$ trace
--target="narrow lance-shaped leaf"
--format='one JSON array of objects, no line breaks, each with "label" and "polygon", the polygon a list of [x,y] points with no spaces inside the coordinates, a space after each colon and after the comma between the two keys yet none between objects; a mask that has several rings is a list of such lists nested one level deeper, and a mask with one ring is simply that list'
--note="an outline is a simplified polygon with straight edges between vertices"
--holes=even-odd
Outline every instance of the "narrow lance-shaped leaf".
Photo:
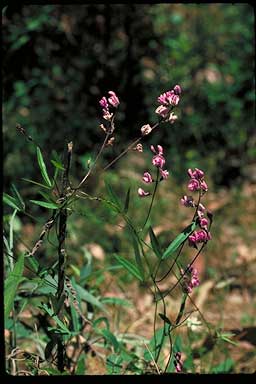
[{"label": "narrow lance-shaped leaf", "polygon": [[110,198],[112,203],[114,203],[121,211],[121,204],[119,199],[113,190],[110,184],[108,184],[105,180],[105,184],[107,191],[107,192]]},{"label": "narrow lance-shaped leaf", "polygon": [[26,178],[22,178],[21,180],[31,183],[46,189],[50,189],[52,188],[48,186],[37,182]]},{"label": "narrow lance-shaped leaf", "polygon": [[60,206],[54,203],[50,203],[48,202],[33,200],[29,200],[33,203],[40,206],[50,209],[58,209],[59,207]]},{"label": "narrow lance-shaped leaf", "polygon": [[25,210],[25,204],[22,198],[15,185],[13,184],[12,183],[11,188],[13,192],[13,193],[19,202],[20,204],[20,208],[21,206],[22,210]]},{"label": "narrow lance-shaped leaf", "polygon": [[116,255],[114,255],[118,262],[130,273],[139,280],[142,281],[143,281],[143,277],[142,277],[140,272],[136,265],[124,258],[120,256]]},{"label": "narrow lance-shaped leaf", "polygon": [[54,160],[51,160],[51,162],[55,167],[56,168],[61,170],[64,171],[65,169],[62,164]]},{"label": "narrow lance-shaped leaf", "polygon": [[104,329],[100,330],[100,332],[104,337],[106,340],[107,341],[113,345],[115,353],[116,351],[117,353],[120,348],[119,342],[118,341],[113,333],[108,329]]},{"label": "narrow lance-shaped leaf", "polygon": [[4,311],[5,321],[7,321],[10,312],[13,306],[14,301],[17,289],[19,284],[22,280],[24,278],[22,278],[24,267],[24,254],[20,254],[19,258],[14,267],[13,271],[10,273],[5,282],[4,291]]},{"label": "narrow lance-shaped leaf", "polygon": [[152,228],[150,225],[149,230],[150,239],[153,250],[157,257],[161,259],[162,257],[162,253],[160,245],[157,238],[154,233]]},{"label": "narrow lance-shaped leaf", "polygon": [[142,260],[140,252],[138,240],[136,238],[134,234],[133,235],[133,246],[135,255],[135,259],[138,267],[140,271],[140,273],[144,280],[144,272],[143,267]]},{"label": "narrow lance-shaped leaf", "polygon": [[130,199],[130,187],[127,192],[125,202],[124,211],[125,215],[128,211]]},{"label": "narrow lance-shaped leaf", "polygon": [[195,223],[197,222],[193,222],[183,230],[170,244],[165,251],[162,257],[162,259],[165,259],[171,256],[179,247],[188,237],[195,229],[197,224]]},{"label": "narrow lance-shaped leaf", "polygon": [[13,197],[7,194],[8,193],[3,193],[3,202],[13,208],[18,210],[19,212],[21,209],[19,205],[19,202]]},{"label": "narrow lance-shaped leaf", "polygon": [[46,167],[41,151],[39,147],[37,147],[37,158],[40,170],[43,178],[47,185],[50,187],[52,186],[52,184],[49,178]]}]

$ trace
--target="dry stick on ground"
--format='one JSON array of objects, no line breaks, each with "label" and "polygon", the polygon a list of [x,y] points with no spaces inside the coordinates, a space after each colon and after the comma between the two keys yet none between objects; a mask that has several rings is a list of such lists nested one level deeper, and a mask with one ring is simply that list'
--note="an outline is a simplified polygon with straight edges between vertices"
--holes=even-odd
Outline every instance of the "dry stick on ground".
[{"label": "dry stick on ground", "polygon": [[[65,203],[60,209],[59,219],[58,236],[58,282],[57,293],[58,311],[60,316],[63,308],[65,293],[64,289],[65,285],[65,277],[66,257],[65,242],[66,238],[67,216],[67,209]],[[71,141],[68,145],[65,170],[63,174],[61,189],[61,193],[60,198],[66,199],[66,194],[69,183],[69,174],[71,162],[72,151],[73,145]],[[63,372],[64,370],[64,361],[65,349],[63,343],[62,336],[58,335],[57,361],[58,371]]]}]

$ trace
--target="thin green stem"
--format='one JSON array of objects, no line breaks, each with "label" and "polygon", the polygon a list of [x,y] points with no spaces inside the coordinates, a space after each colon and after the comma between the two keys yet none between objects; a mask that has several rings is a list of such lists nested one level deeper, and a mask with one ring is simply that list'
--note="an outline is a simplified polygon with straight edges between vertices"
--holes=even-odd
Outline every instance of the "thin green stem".
[{"label": "thin green stem", "polygon": [[141,230],[143,230],[145,227],[150,216],[151,211],[153,206],[154,199],[156,194],[157,188],[159,181],[159,168],[157,168],[157,178],[155,184],[154,190],[153,192],[151,201],[147,216],[145,221]]}]

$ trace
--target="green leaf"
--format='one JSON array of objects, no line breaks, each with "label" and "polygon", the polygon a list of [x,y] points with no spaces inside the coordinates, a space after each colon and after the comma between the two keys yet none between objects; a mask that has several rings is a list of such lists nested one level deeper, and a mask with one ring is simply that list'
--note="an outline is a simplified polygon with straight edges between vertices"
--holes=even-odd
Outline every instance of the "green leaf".
[{"label": "green leaf", "polygon": [[235,364],[234,360],[230,358],[225,359],[227,360],[221,362],[221,363],[216,366],[212,368],[211,373],[227,373],[231,371]]},{"label": "green leaf", "polygon": [[149,232],[151,244],[154,252],[157,257],[161,259],[162,257],[162,253],[160,245],[157,238],[154,233],[152,228],[150,225],[149,230]]},{"label": "green leaf", "polygon": [[19,202],[19,204],[23,211],[24,209],[25,211],[25,204],[22,198],[15,185],[13,184],[11,184],[11,188],[13,193]]},{"label": "green leaf", "polygon": [[51,160],[51,162],[55,167],[55,168],[59,169],[63,171],[65,171],[65,169],[62,164],[54,160]]},{"label": "green leaf", "polygon": [[149,352],[147,349],[144,353],[144,357],[146,361],[150,361],[154,358],[155,360],[159,352],[163,346],[165,342],[166,338],[165,332],[166,328],[166,326],[163,326],[154,333],[156,334],[152,337],[148,346]]},{"label": "green leaf", "polygon": [[122,210],[121,207],[121,203],[119,199],[113,190],[110,184],[107,183],[105,179],[105,187],[106,185],[107,192],[112,203],[114,203],[120,212]]},{"label": "green leaf", "polygon": [[107,311],[102,303],[94,296],[78,284],[73,284],[73,285],[81,299],[99,308],[105,312],[107,312]]},{"label": "green leaf", "polygon": [[41,173],[44,180],[49,187],[53,186],[49,178],[46,167],[41,151],[39,147],[37,147],[37,158]]},{"label": "green leaf", "polygon": [[130,194],[130,189],[132,188],[129,188],[127,192],[125,202],[124,211],[125,215],[127,213],[129,208]]},{"label": "green leaf", "polygon": [[99,319],[98,317],[95,321],[94,319],[93,326],[95,328],[102,322],[104,322],[106,325],[107,329],[109,329],[109,320],[105,317],[100,317]]},{"label": "green leaf", "polygon": [[9,315],[13,305],[16,293],[19,283],[23,280],[22,276],[24,269],[24,254],[21,254],[15,264],[13,271],[10,273],[5,282],[4,291],[4,311],[5,321],[7,321]]},{"label": "green leaf", "polygon": [[28,256],[30,257],[26,257],[26,262],[31,269],[35,272],[38,272],[40,266],[38,262],[35,258],[34,256]]},{"label": "green leaf", "polygon": [[[44,310],[56,323],[59,327],[59,331],[61,331],[61,333],[68,334],[70,334],[71,333],[64,323],[61,321],[51,308],[48,307],[47,304],[42,303],[41,305],[38,305],[38,308],[40,308]],[[50,327],[47,329],[52,330],[56,330],[56,328]]]},{"label": "green leaf", "polygon": [[40,206],[50,209],[59,209],[60,207],[60,206],[54,203],[45,202],[43,201],[31,200],[29,200],[33,203]]},{"label": "green leaf", "polygon": [[102,298],[101,302],[107,304],[119,305],[121,306],[130,307],[133,305],[127,300],[115,297],[105,297],[103,298]]},{"label": "green leaf", "polygon": [[19,205],[19,202],[13,197],[4,192],[3,195],[3,202],[8,205],[17,210],[20,211],[21,209]]},{"label": "green leaf", "polygon": [[135,233],[132,233],[133,241],[133,245],[135,256],[135,258],[138,268],[143,279],[144,281],[144,274],[142,260],[140,252],[139,245],[138,241],[134,234]]},{"label": "green leaf", "polygon": [[108,342],[113,345],[115,353],[116,352],[118,352],[120,348],[119,342],[118,341],[113,333],[108,329],[103,329],[99,331],[104,337],[106,340]]},{"label": "green leaf", "polygon": [[122,367],[123,359],[119,354],[112,354],[108,356],[106,360],[107,371],[109,375],[117,374],[121,372]]},{"label": "green leaf", "polygon": [[29,179],[23,178],[22,179],[22,180],[36,185],[47,189],[51,189],[50,187],[45,185]]},{"label": "green leaf", "polygon": [[120,256],[116,255],[114,255],[114,256],[121,265],[130,273],[135,277],[141,281],[143,281],[143,277],[141,275],[139,270],[136,265],[135,265],[130,261]]},{"label": "green leaf", "polygon": [[197,222],[193,222],[183,230],[170,244],[165,251],[162,257],[162,259],[165,259],[171,256],[179,247],[188,237],[195,229],[197,224],[195,223]]}]

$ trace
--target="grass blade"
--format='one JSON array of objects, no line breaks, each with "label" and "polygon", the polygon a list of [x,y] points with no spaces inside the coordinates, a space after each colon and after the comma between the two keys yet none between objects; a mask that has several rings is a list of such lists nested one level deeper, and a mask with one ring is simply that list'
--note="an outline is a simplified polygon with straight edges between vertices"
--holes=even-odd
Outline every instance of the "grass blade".
[{"label": "grass blade", "polygon": [[130,273],[139,280],[142,281],[143,281],[143,277],[142,277],[140,272],[136,265],[124,258],[120,256],[116,255],[113,256],[116,258],[120,265],[121,265]]},{"label": "grass blade", "polygon": [[49,178],[46,167],[41,151],[39,147],[37,147],[37,158],[40,170],[43,178],[46,183],[49,187],[52,187],[52,184]]},{"label": "grass blade", "polygon": [[22,274],[23,276],[24,264],[24,254],[20,254],[19,258],[14,267],[13,271],[10,273],[5,282],[4,291],[4,312],[5,322],[7,321],[8,317],[13,306],[17,289],[19,284],[23,279]]}]

